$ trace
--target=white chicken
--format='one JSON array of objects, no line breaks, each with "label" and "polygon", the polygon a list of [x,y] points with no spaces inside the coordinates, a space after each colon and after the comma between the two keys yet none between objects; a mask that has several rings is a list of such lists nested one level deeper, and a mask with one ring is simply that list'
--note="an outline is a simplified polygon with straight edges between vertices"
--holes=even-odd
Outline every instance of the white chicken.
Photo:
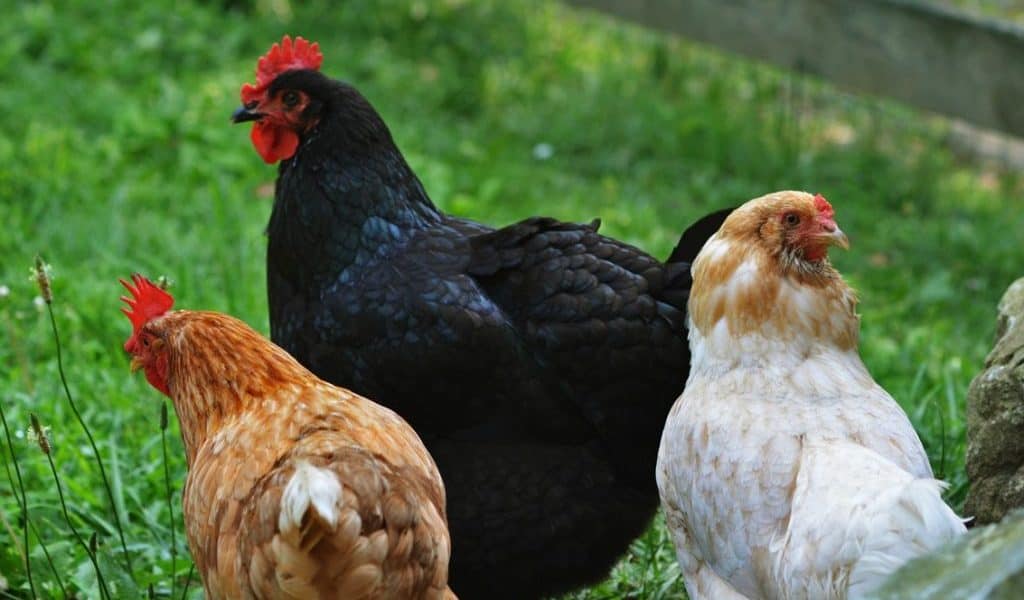
[{"label": "white chicken", "polygon": [[733,212],[702,250],[693,265],[693,284],[689,302],[692,366],[685,390],[672,409],[661,439],[656,478],[690,599],[787,598],[857,598],[874,589],[903,563],[965,532],[963,523],[941,498],[942,483],[935,479],[921,443],[902,408],[872,378],[859,357],[856,296],[826,258],[829,245],[847,246],[847,238],[835,223],[833,208],[823,197],[787,190],[752,200]]}]

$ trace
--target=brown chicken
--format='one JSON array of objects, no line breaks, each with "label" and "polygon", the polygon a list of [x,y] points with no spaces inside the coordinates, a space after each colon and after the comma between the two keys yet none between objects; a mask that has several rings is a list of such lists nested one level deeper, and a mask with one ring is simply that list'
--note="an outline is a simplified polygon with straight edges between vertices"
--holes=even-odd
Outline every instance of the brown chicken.
[{"label": "brown chicken", "polygon": [[416,433],[392,411],[317,378],[284,351],[235,318],[212,312],[170,311],[174,298],[139,274],[130,283],[122,281],[133,297],[122,297],[134,329],[124,347],[132,356],[132,370],[143,369],[150,384],[171,398],[180,421],[188,468],[183,507],[189,545],[208,598],[318,599],[398,598],[455,599],[447,584],[450,543],[445,514],[445,492],[437,468]]}]

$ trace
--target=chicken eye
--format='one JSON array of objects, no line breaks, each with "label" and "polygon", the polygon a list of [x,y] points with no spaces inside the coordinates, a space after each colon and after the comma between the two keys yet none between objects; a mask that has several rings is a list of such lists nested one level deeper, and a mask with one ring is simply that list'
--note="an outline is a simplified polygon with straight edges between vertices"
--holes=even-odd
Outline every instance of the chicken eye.
[{"label": "chicken eye", "polygon": [[286,107],[291,108],[298,104],[299,100],[299,95],[296,91],[289,90],[284,93],[282,97],[282,101]]},{"label": "chicken eye", "polygon": [[149,347],[150,343],[149,337],[147,336],[143,336],[142,339],[142,343],[144,347]]},{"label": "chicken eye", "polygon": [[800,218],[797,214],[793,213],[788,213],[784,215],[784,222],[790,226],[794,226],[800,223]]}]

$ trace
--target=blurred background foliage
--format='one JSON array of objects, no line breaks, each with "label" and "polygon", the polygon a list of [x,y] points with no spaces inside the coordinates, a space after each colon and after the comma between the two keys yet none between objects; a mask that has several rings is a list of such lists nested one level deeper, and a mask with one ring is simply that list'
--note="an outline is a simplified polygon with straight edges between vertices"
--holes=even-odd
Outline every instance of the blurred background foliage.
[{"label": "blurred background foliage", "polygon": [[[60,392],[53,338],[27,269],[38,251],[53,265],[56,315],[63,335],[70,385],[107,459],[141,590],[152,584],[159,597],[170,593],[172,524],[165,501],[157,392],[130,374],[121,346],[130,328],[118,312],[118,278],[135,271],[170,277],[180,306],[226,311],[267,332],[263,229],[270,211],[276,169],[263,164],[250,146],[247,128],[228,124],[242,83],[252,80],[256,59],[285,32],[321,42],[325,73],[353,82],[376,105],[434,200],[445,210],[497,225],[539,213],[577,222],[601,216],[604,231],[664,257],[686,225],[704,213],[779,189],[802,189],[827,195],[854,247],[833,260],[862,295],[862,352],[874,376],[908,409],[940,476],[952,482],[949,500],[959,507],[965,492],[963,398],[992,341],[994,306],[1005,287],[1023,272],[1020,247],[1024,225],[1021,174],[955,156],[947,147],[947,123],[900,106],[843,95],[820,83],[553,2],[518,0],[349,0],[345,2],[112,0],[108,2],[21,2],[8,7],[0,28],[0,394],[26,484],[29,512],[68,588],[96,598],[95,572],[66,530],[46,461],[25,432],[32,411],[49,430],[73,519],[85,532],[97,531],[108,577],[128,598],[133,585],[120,571],[115,528],[90,451]],[[605,583],[577,594],[579,598],[683,598],[671,543],[657,522]],[[4,450],[8,478],[0,477],[0,572],[7,580],[3,598],[27,594],[21,551],[21,512],[13,494],[10,455]],[[38,589],[47,596],[61,595],[35,537],[31,553]],[[180,487],[186,467],[172,422],[171,481]],[[180,591],[189,568],[179,559],[175,576]],[[1014,8],[966,1],[1016,16]],[[177,489],[178,546],[184,548]]]}]

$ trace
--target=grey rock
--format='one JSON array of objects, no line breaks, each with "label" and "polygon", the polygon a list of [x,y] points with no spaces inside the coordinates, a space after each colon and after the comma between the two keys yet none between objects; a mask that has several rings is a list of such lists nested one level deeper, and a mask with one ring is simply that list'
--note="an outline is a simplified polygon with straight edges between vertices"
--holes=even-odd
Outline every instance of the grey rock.
[{"label": "grey rock", "polygon": [[971,383],[967,401],[967,447],[966,466],[971,488],[964,509],[965,515],[974,516],[978,524],[997,522],[1013,508],[1024,507],[1024,277],[1011,284],[999,304],[995,346],[986,359],[985,368]]},{"label": "grey rock", "polygon": [[966,535],[926,556],[913,560],[893,574],[882,587],[870,597],[880,600],[917,599],[965,600],[969,599],[1018,600],[1024,598],[1024,509],[1012,513],[1001,523],[973,529]]}]

